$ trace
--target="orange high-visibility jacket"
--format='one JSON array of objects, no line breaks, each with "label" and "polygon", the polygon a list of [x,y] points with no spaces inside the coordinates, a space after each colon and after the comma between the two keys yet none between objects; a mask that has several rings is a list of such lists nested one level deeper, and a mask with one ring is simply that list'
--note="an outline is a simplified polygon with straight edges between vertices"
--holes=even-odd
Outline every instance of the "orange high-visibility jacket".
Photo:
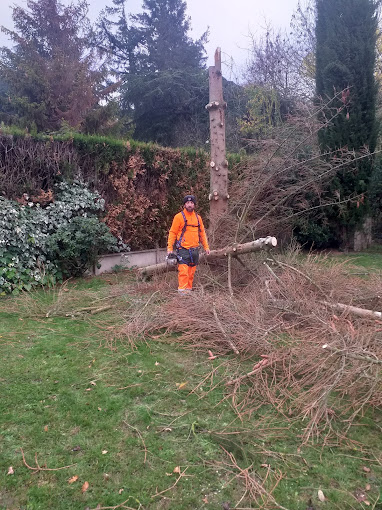
[{"label": "orange high-visibility jacket", "polygon": [[[209,250],[208,242],[203,222],[199,214],[198,215],[200,226],[200,243],[199,239],[198,222],[194,211],[190,212],[183,208],[183,211],[187,220],[187,227],[182,240],[182,247],[187,249],[191,248],[198,247],[201,242],[205,250]],[[169,234],[168,241],[168,251],[173,251],[175,242],[180,238],[184,224],[184,220],[181,212],[175,215]]]}]

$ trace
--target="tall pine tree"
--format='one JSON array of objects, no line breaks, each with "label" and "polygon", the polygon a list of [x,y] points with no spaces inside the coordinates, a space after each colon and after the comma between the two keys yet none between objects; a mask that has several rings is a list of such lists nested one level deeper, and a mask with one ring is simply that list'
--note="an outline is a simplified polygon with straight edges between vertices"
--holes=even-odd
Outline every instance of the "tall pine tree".
[{"label": "tall pine tree", "polygon": [[[374,74],[376,57],[377,15],[378,2],[374,0],[316,0],[317,13],[316,28],[316,94],[325,101],[336,96],[328,109],[322,112],[322,118],[329,119],[335,111],[336,116],[333,121],[320,130],[319,137],[320,148],[323,152],[334,151],[345,148],[358,154],[367,147],[371,153],[375,150],[377,135],[376,107],[377,89]],[[368,206],[367,193],[373,169],[373,157],[369,156],[348,165],[336,175],[331,184],[331,194],[341,199],[352,198],[345,207],[333,207],[327,210],[326,221],[333,239],[338,239],[339,244],[351,246],[354,232],[362,226],[363,221],[368,214]]]},{"label": "tall pine tree", "polygon": [[155,141],[165,145],[173,145],[177,139],[177,128],[187,129],[187,124],[193,120],[197,124],[208,126],[204,116],[202,123],[199,118],[204,114],[204,106],[208,101],[208,77],[204,68],[204,46],[207,34],[195,41],[189,38],[190,20],[186,15],[186,3],[182,0],[143,0],[143,13],[129,16],[126,12],[124,0],[113,0],[114,7],[107,8],[99,24],[100,29],[98,45],[109,51],[114,58],[115,70],[122,73],[121,101],[122,109],[134,124],[134,137],[146,141]]}]

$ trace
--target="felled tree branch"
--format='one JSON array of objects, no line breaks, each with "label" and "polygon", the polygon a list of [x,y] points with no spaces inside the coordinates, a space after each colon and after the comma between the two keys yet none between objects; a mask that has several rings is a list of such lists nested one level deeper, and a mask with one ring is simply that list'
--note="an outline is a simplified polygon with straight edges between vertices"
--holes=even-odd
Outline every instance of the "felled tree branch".
[{"label": "felled tree branch", "polygon": [[[216,259],[228,257],[228,255],[234,256],[247,253],[255,252],[260,250],[267,249],[277,246],[277,238],[270,236],[264,238],[260,238],[252,242],[241,244],[235,244],[222,249],[214,250],[211,251],[209,257],[202,253],[200,259],[201,262]],[[176,269],[176,266],[170,266],[165,263],[155,264],[138,269],[138,276],[142,278],[153,275]]]},{"label": "felled tree branch", "polygon": [[365,309],[341,303],[330,303],[326,301],[322,301],[321,303],[329,307],[338,311],[351,313],[360,317],[372,319],[382,319],[382,312]]},{"label": "felled tree branch", "polygon": [[215,319],[220,331],[221,331],[228,344],[229,344],[234,353],[238,356],[239,352],[237,348],[234,344],[229,338],[220,321],[214,304],[213,305],[213,312]]},{"label": "felled tree branch", "polygon": [[321,347],[324,349],[329,350],[334,353],[339,355],[346,356],[350,358],[369,363],[378,364],[382,364],[382,360],[376,359],[369,356],[364,355],[360,355],[350,352],[349,353],[347,349],[338,349],[327,344],[325,344]]}]

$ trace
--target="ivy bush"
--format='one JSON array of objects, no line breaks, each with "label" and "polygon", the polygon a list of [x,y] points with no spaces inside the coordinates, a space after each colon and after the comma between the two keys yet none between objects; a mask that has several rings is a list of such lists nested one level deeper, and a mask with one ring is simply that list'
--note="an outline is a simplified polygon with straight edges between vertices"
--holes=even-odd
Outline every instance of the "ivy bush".
[{"label": "ivy bush", "polygon": [[99,221],[97,217],[82,217],[80,216],[73,219],[68,225],[62,226],[52,235],[47,239],[47,250],[65,277],[74,276],[82,276],[89,269],[96,265],[99,259],[99,255],[103,253],[116,251],[116,239],[110,232],[107,226]]},{"label": "ivy bush", "polygon": [[[29,290],[38,285],[54,284],[67,276],[82,274],[85,269],[92,266],[102,250],[119,251],[127,248],[109,233],[107,227],[95,216],[104,210],[104,201],[98,193],[91,192],[83,183],[75,182],[70,184],[62,182],[55,187],[55,200],[44,206],[35,201],[29,201],[29,197],[24,194],[23,201],[12,201],[0,196],[0,294],[17,293],[23,290]],[[71,261],[76,255],[80,262],[74,273],[70,272],[69,267],[62,256],[57,257],[57,248],[60,244],[60,239],[64,239],[66,229],[71,232],[72,244],[76,241],[75,231],[77,227],[88,234],[88,245],[82,240],[76,250],[72,249],[73,253]],[[101,235],[95,246],[92,237]],[[79,265],[84,269],[79,273]]]}]

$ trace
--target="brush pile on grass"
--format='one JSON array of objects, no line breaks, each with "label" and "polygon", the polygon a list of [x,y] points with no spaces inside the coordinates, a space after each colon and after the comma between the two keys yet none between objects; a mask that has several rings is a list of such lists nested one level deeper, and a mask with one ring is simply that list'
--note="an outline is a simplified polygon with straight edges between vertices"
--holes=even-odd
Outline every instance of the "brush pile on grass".
[{"label": "brush pile on grass", "polygon": [[[226,382],[226,389],[239,416],[252,413],[264,405],[271,405],[289,419],[302,419],[304,424],[303,442],[331,432],[344,437],[355,417],[363,412],[366,406],[379,407],[382,403],[382,321],[377,318],[364,318],[352,313],[350,308],[337,312],[338,303],[364,308],[372,304],[376,310],[382,310],[382,282],[378,276],[362,280],[351,274],[354,270],[347,264],[334,263],[322,257],[301,257],[295,252],[288,257],[246,256],[245,267],[236,263],[232,269],[232,282],[236,282],[233,298],[229,296],[222,269],[201,268],[199,288],[191,294],[179,296],[166,290],[167,274],[152,285],[163,288],[152,293],[143,307],[136,309],[119,334],[131,340],[138,337],[156,337],[166,334],[185,347],[204,352],[212,359],[236,353],[245,363],[236,364],[236,373],[231,373]],[[248,362],[249,358],[254,365],[248,371]]]},{"label": "brush pile on grass", "polygon": [[58,316],[73,320],[86,320],[99,330],[100,344],[112,348],[135,348],[137,341],[161,340],[181,343],[184,348],[199,351],[212,361],[216,359],[225,367],[225,389],[239,417],[253,413],[265,406],[273,406],[286,420],[303,422],[302,441],[306,442],[318,437],[345,436],[355,418],[369,408],[382,406],[382,321],[377,316],[366,318],[353,313],[351,309],[338,310],[338,303],[382,311],[382,280],[378,274],[361,280],[350,265],[331,261],[323,256],[302,257],[297,250],[271,259],[268,254],[254,254],[242,256],[241,264],[234,260],[231,268],[232,298],[227,288],[227,269],[223,262],[199,267],[195,292],[179,296],[175,290],[175,274],[169,273],[155,277],[153,281],[144,283],[114,275],[103,277],[108,285],[92,290],[73,290],[73,283],[35,294],[25,294],[13,300],[3,301],[3,311],[17,312],[23,317],[38,317],[44,319]]}]

